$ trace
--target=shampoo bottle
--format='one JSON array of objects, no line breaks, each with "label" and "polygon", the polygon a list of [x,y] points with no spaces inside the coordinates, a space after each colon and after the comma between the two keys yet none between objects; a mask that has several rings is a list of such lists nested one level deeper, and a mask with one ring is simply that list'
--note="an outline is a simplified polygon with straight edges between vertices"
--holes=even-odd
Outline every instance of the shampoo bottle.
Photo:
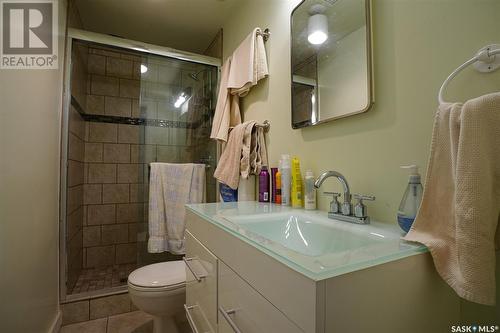
[{"label": "shampoo bottle", "polygon": [[304,200],[304,208],[307,210],[315,210],[316,208],[316,190],[314,186],[315,180],[313,173],[311,170],[307,170],[305,175],[304,188],[305,188],[304,193],[305,191]]},{"label": "shampoo bottle", "polygon": [[262,166],[261,171],[259,175],[259,202],[269,202],[269,174],[266,166]]},{"label": "shampoo bottle", "polygon": [[300,160],[295,156],[292,160],[292,175],[291,202],[293,208],[302,208],[303,204],[302,189],[302,177],[300,169]]},{"label": "shampoo bottle", "polygon": [[282,157],[281,181],[281,204],[284,206],[290,206],[290,200],[291,172],[291,165],[290,156],[287,154],[283,154]]},{"label": "shampoo bottle", "polygon": [[400,168],[408,169],[410,170],[409,181],[399,207],[397,215],[398,223],[400,225],[401,229],[408,233],[414,221],[421,203],[423,192],[423,187],[421,183],[421,177],[418,171],[418,166],[414,165],[410,165],[408,166],[403,166]]},{"label": "shampoo bottle", "polygon": [[277,204],[281,204],[282,200],[281,191],[281,167],[282,163],[280,159],[279,166],[279,167],[275,176],[276,192],[275,203]]}]

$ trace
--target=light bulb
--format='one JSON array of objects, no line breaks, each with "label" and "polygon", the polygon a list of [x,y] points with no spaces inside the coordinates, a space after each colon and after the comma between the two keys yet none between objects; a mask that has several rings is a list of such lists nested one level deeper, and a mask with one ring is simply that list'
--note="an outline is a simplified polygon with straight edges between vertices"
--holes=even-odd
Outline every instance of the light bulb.
[{"label": "light bulb", "polygon": [[328,37],[324,32],[320,31],[315,31],[310,34],[309,33],[308,40],[309,42],[314,45],[319,45],[324,43],[328,38]]},{"label": "light bulb", "polygon": [[140,70],[141,74],[143,74],[147,72],[148,71],[148,67],[146,65],[142,64],[140,66]]},{"label": "light bulb", "polygon": [[311,44],[315,45],[319,45],[324,43],[328,38],[328,20],[326,15],[322,14],[314,14],[309,17],[308,24],[308,40]]}]

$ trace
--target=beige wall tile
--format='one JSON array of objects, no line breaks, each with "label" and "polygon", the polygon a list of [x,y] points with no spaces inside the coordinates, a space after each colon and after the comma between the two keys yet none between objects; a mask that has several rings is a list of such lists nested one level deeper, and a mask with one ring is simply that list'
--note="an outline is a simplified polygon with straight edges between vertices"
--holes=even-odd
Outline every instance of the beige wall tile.
[{"label": "beige wall tile", "polygon": [[141,62],[140,61],[138,62],[134,62],[133,67],[133,79],[141,79],[141,74],[140,70],[141,66]]},{"label": "beige wall tile", "polygon": [[145,129],[144,139],[146,144],[150,144],[169,145],[171,140],[171,135],[169,135],[172,130],[175,130],[172,128],[167,128],[150,126]]},{"label": "beige wall tile", "polygon": [[78,208],[83,204],[83,187],[82,185],[78,185],[67,189],[67,213],[69,214],[76,210]]},{"label": "beige wall tile", "polygon": [[180,152],[177,146],[170,146],[158,145],[157,148],[157,161],[160,162],[176,163],[180,162]]},{"label": "beige wall tile", "polygon": [[136,243],[128,243],[126,244],[120,244],[116,245],[116,254],[115,263],[118,264],[132,263],[136,262],[137,258],[137,250]]},{"label": "beige wall tile", "polygon": [[127,78],[132,78],[133,70],[133,63],[131,60],[114,58],[115,57],[108,57],[106,64],[106,74],[109,76],[113,76]]},{"label": "beige wall tile", "polygon": [[118,52],[115,52],[104,48],[98,47],[100,48],[90,48],[89,51],[91,54],[95,54],[104,55],[104,56],[120,58],[121,56],[122,55]]},{"label": "beige wall tile", "polygon": [[143,183],[143,164],[117,164],[117,183]]},{"label": "beige wall tile", "polygon": [[87,209],[87,225],[94,225],[111,224],[115,223],[116,219],[116,209],[115,205],[111,204],[105,205],[89,205]]},{"label": "beige wall tile", "polygon": [[[120,86],[118,78],[102,76],[100,75],[91,75],[91,94],[95,95],[116,96],[120,96]],[[131,96],[124,96],[122,97],[133,97]]]},{"label": "beige wall tile", "polygon": [[130,202],[133,203],[141,203],[147,201],[148,193],[148,187],[143,184],[130,184]]},{"label": "beige wall tile", "polygon": [[137,241],[138,223],[132,223],[130,224],[128,224],[128,238],[129,242],[137,242]]},{"label": "beige wall tile", "polygon": [[69,159],[82,162],[84,161],[84,141],[73,133],[69,133],[68,140],[69,138],[68,147],[68,159]]},{"label": "beige wall tile", "polygon": [[61,327],[60,333],[106,333],[107,325],[107,321],[106,317],[101,319],[98,319],[90,321],[79,323],[69,325]]},{"label": "beige wall tile", "polygon": [[116,164],[105,164],[91,163],[88,167],[88,183],[115,183],[117,178],[116,177]]},{"label": "beige wall tile", "polygon": [[90,54],[88,57],[88,73],[92,74],[96,74],[105,75],[106,69],[106,57],[104,56],[94,54]]},{"label": "beige wall tile", "polygon": [[104,204],[113,203],[129,203],[129,184],[103,184],[103,188],[102,199]]},{"label": "beige wall tile", "polygon": [[117,210],[116,214],[118,223],[131,223],[142,222],[144,219],[144,208],[143,204],[118,204],[116,208]]},{"label": "beige wall tile", "polygon": [[126,117],[131,117],[131,98],[111,97],[105,96],[105,115],[115,116]]},{"label": "beige wall tile", "polygon": [[113,143],[117,142],[118,125],[119,124],[90,122],[89,125],[89,134],[88,141],[93,142],[100,142]]},{"label": "beige wall tile", "polygon": [[130,163],[130,155],[131,157],[130,148],[130,144],[104,144],[104,163]]},{"label": "beige wall tile", "polygon": [[139,100],[139,99],[132,99],[132,111],[131,115],[132,117],[137,118],[141,117],[140,107]]},{"label": "beige wall tile", "polygon": [[83,119],[79,113],[77,112],[73,106],[70,107],[69,116],[69,131],[77,136],[82,139],[84,139],[85,135],[85,123]]},{"label": "beige wall tile", "polygon": [[103,160],[103,147],[102,143],[85,143],[85,162],[102,162]]},{"label": "beige wall tile", "polygon": [[100,318],[122,313],[129,312],[130,310],[130,299],[128,294],[120,294],[122,295],[117,295],[94,299],[90,299],[90,319]]},{"label": "beige wall tile", "polygon": [[105,245],[124,243],[127,243],[129,239],[128,234],[128,224],[115,224],[111,225],[102,225],[102,244]]},{"label": "beige wall tile", "polygon": [[139,55],[136,53],[130,53],[122,52],[120,55],[121,58],[124,59],[130,60],[136,62],[141,62],[143,57]]},{"label": "beige wall tile", "polygon": [[71,303],[61,304],[62,316],[62,325],[65,325],[78,322],[87,321],[89,320],[89,300],[74,302]]},{"label": "beige wall tile", "polygon": [[141,130],[140,126],[135,125],[119,124],[118,127],[118,142],[121,143],[140,143],[140,138]]},{"label": "beige wall tile", "polygon": [[101,245],[101,226],[86,226],[84,227],[83,228],[83,246],[86,247],[96,246]]},{"label": "beige wall tile", "polygon": [[90,95],[87,95],[87,101],[86,112],[89,114],[97,115],[101,115],[105,114],[104,103],[104,96],[92,95],[88,94]]},{"label": "beige wall tile", "polygon": [[[97,267],[101,267],[114,264],[115,247],[112,245],[108,246],[102,246],[90,247],[86,249],[86,267],[88,268]],[[94,319],[97,317],[92,317],[92,308],[91,313],[90,319]]]},{"label": "beige wall tile", "polygon": [[[140,97],[140,80],[120,79],[119,82],[119,96],[124,97],[134,98],[136,99]],[[108,95],[115,96],[112,94],[106,94]]]},{"label": "beige wall tile", "polygon": [[81,162],[77,162],[72,160],[68,160],[67,177],[67,184],[70,188],[71,187],[78,185],[83,184],[84,180],[84,164]]},{"label": "beige wall tile", "polygon": [[157,103],[156,100],[150,99],[146,100],[144,99],[140,101],[140,116],[141,118],[152,119],[158,119],[157,107]]},{"label": "beige wall tile", "polygon": [[66,225],[67,229],[66,230],[66,239],[68,240],[74,237],[78,231],[82,228],[84,220],[83,212],[84,210],[83,206],[80,206],[80,207],[67,216]]},{"label": "beige wall tile", "polygon": [[131,145],[131,163],[150,163],[156,161],[156,145]]},{"label": "beige wall tile", "polygon": [[84,187],[84,203],[85,205],[94,204],[101,204],[102,202],[102,184],[85,184]]}]

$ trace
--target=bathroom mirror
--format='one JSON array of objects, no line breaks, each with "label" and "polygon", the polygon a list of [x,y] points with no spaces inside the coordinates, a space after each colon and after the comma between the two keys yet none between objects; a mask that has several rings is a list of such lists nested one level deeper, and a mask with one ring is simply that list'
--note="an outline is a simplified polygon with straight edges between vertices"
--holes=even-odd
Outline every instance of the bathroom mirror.
[{"label": "bathroom mirror", "polygon": [[372,65],[371,22],[371,5],[370,0],[304,0],[293,11],[291,17],[291,60],[292,124],[292,128],[301,128],[365,112],[369,110],[374,101]]}]

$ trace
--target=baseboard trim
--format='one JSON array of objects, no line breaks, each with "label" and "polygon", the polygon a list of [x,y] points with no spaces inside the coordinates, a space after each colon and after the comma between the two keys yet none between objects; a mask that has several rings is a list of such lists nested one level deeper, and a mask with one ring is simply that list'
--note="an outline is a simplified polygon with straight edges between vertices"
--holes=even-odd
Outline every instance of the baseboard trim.
[{"label": "baseboard trim", "polygon": [[49,327],[48,333],[58,333],[60,330],[62,322],[62,311],[59,309],[58,308],[57,314],[50,328]]}]

